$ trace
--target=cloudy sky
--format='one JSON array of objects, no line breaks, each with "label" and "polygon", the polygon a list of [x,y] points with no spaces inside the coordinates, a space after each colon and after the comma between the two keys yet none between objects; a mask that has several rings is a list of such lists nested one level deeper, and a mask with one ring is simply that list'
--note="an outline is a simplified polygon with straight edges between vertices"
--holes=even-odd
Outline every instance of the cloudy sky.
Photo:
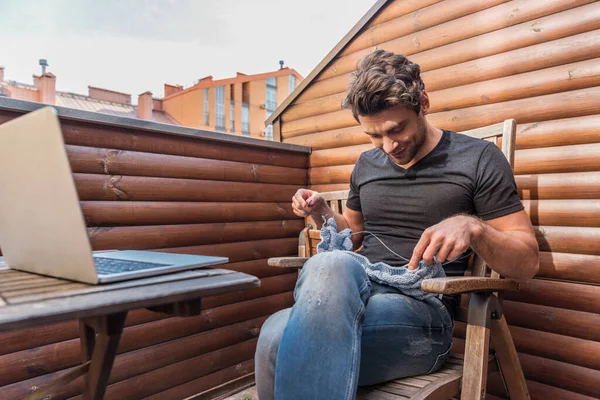
[{"label": "cloudy sky", "polygon": [[39,74],[38,58],[47,58],[50,66],[47,70],[57,75],[57,90],[86,94],[88,85],[130,93],[134,99],[148,89],[157,97],[163,97],[163,83],[190,85],[200,78],[211,74],[216,79],[234,76],[237,71],[251,74],[279,69],[279,59],[305,77],[367,11],[376,0],[49,0],[0,0],[0,65],[5,66],[5,79],[32,84],[32,74]]}]

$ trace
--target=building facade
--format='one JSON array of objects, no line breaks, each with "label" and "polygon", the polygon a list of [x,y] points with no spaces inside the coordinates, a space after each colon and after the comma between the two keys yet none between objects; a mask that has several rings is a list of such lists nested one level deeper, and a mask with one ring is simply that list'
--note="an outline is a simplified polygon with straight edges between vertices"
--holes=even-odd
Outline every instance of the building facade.
[{"label": "building facade", "polygon": [[214,80],[212,76],[201,79],[193,86],[185,89],[181,86],[165,84],[165,95],[162,100],[163,108],[168,114],[182,125],[202,129],[213,130],[225,133],[268,139],[273,139],[271,126],[266,127],[264,122],[298,85],[303,78],[294,70],[286,67],[273,72],[251,75],[239,73],[233,78]]}]

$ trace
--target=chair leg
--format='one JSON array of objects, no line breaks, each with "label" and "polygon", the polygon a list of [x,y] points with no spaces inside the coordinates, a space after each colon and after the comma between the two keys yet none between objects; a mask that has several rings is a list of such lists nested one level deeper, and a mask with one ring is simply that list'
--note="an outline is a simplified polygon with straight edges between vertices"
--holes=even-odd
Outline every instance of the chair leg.
[{"label": "chair leg", "polygon": [[89,371],[85,379],[85,384],[83,396],[84,400],[102,400],[104,395],[121,336],[127,312],[100,317],[96,317],[82,320],[80,320],[81,348],[83,361],[91,360]]},{"label": "chair leg", "polygon": [[496,354],[496,358],[503,378],[507,388],[509,396],[511,400],[529,400],[530,396],[528,391],[527,384],[523,372],[514,343],[504,316],[499,319],[492,321],[491,340]]},{"label": "chair leg", "polygon": [[463,380],[461,394],[461,399],[466,400],[485,399],[488,369],[488,359],[489,349],[490,329],[480,326],[472,325],[468,325],[466,335]]},{"label": "chair leg", "polygon": [[498,298],[492,294],[486,293],[474,293],[471,297],[469,308],[469,314],[465,345],[464,368],[461,395],[461,400],[470,400],[485,399],[488,370],[488,363],[490,336],[491,318],[498,318],[500,311]]}]

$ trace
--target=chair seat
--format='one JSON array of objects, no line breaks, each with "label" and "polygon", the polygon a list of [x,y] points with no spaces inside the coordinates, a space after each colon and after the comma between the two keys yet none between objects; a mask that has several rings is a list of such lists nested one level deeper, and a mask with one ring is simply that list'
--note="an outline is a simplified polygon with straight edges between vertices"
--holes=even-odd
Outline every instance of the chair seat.
[{"label": "chair seat", "polygon": [[463,373],[463,356],[459,354],[451,354],[441,369],[434,373],[423,375],[397,379],[380,384],[366,387],[359,388],[357,395],[357,400],[375,400],[428,399],[447,398],[458,397],[460,390],[460,385]]}]

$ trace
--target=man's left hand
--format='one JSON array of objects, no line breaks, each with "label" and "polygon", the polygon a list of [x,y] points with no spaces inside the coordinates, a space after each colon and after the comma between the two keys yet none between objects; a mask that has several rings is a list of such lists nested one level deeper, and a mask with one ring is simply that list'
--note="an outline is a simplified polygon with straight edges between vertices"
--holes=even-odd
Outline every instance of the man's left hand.
[{"label": "man's left hand", "polygon": [[447,260],[452,260],[459,256],[469,248],[476,237],[480,234],[483,229],[483,222],[473,216],[463,215],[458,215],[444,220],[441,222],[426,229],[423,233],[413,252],[408,268],[410,270],[416,270],[421,259],[427,265],[432,265],[434,262],[434,256],[439,263],[443,262]]}]

